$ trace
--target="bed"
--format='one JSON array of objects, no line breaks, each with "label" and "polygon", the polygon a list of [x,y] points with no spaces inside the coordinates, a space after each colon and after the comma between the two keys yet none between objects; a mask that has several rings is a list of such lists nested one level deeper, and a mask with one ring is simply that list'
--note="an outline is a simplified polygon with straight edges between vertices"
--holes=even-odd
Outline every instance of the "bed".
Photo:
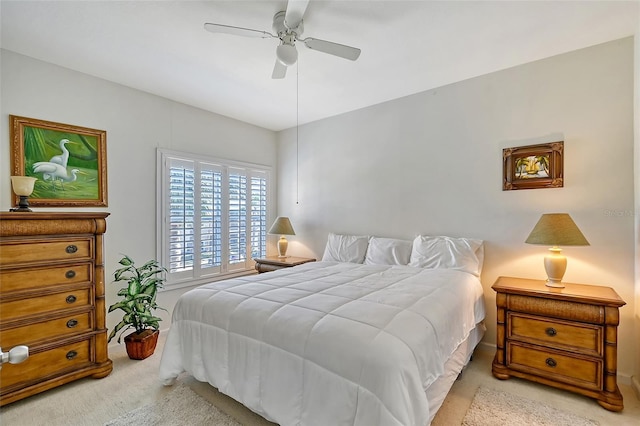
[{"label": "bed", "polygon": [[[408,254],[390,253],[388,245],[384,247],[385,265],[380,259],[366,260],[373,239],[367,237],[365,255],[346,261],[329,253],[329,242],[322,261],[262,274],[236,278],[204,285],[185,293],[176,304],[160,367],[160,379],[169,386],[183,372],[210,384],[270,421],[285,425],[428,425],[484,333],[483,323],[485,312],[482,286],[478,277],[481,264],[481,245],[470,245],[465,254],[475,256],[472,267],[460,262],[461,254],[447,247],[443,256],[456,257],[453,267],[439,258],[439,268],[413,261],[421,253],[414,243]],[[353,247],[347,245],[337,252],[349,254]]]}]

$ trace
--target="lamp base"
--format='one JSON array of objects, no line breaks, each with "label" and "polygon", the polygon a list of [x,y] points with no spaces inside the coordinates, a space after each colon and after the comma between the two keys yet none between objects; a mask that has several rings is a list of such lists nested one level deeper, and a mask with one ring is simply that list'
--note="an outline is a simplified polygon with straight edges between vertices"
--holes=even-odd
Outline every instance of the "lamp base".
[{"label": "lamp base", "polygon": [[278,242],[278,257],[281,258],[287,258],[286,253],[288,246],[288,242],[284,236],[281,236]]},{"label": "lamp base", "polygon": [[553,281],[549,279],[547,279],[545,284],[547,287],[556,288],[565,288],[565,286],[562,282],[558,281]]},{"label": "lamp base", "polygon": [[29,196],[25,196],[21,195],[19,201],[18,206],[19,207],[8,210],[11,212],[31,212],[33,211],[29,208],[28,197]]},{"label": "lamp base", "polygon": [[549,254],[544,259],[544,263],[547,276],[546,286],[554,288],[565,288],[564,284],[561,282],[567,267],[567,258],[561,254],[561,250],[558,246],[553,247],[549,248]]}]

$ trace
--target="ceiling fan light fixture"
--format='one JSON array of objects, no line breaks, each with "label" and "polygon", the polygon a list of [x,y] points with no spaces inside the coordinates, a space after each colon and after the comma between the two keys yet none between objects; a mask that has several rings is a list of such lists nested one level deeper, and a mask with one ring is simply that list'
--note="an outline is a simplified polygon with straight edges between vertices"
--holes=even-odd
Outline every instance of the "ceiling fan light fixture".
[{"label": "ceiling fan light fixture", "polygon": [[298,58],[298,54],[297,50],[294,45],[288,44],[282,44],[277,47],[276,54],[277,58],[283,65],[287,66],[291,66],[295,64]]},{"label": "ceiling fan light fixture", "polygon": [[274,33],[254,29],[214,23],[204,23],[204,29],[210,32],[249,37],[269,38],[280,39],[280,44],[276,49],[276,59],[272,73],[272,79],[282,79],[286,76],[287,68],[297,63],[298,53],[295,42],[302,42],[309,49],[354,61],[360,56],[361,50],[350,46],[310,37],[301,38],[304,31],[304,19],[310,0],[287,0],[286,10],[281,10],[274,14],[272,28]]}]

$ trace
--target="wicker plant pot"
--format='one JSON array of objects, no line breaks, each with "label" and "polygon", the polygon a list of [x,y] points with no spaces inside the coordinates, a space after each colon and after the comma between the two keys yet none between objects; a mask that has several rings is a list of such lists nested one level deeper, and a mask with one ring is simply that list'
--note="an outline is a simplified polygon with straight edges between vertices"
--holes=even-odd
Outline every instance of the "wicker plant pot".
[{"label": "wicker plant pot", "polygon": [[158,330],[147,329],[141,333],[134,332],[126,336],[124,339],[126,347],[127,353],[130,359],[141,360],[150,356],[154,353],[156,346],[159,334]]}]

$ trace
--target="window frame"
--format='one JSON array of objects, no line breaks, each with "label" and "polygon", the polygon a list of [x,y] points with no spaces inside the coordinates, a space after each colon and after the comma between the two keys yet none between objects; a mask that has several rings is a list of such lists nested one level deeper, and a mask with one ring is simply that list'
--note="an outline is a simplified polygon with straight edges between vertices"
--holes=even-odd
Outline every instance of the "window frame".
[{"label": "window frame", "polygon": [[[267,235],[269,226],[273,219],[273,206],[275,201],[272,189],[273,184],[272,167],[267,165],[236,161],[172,150],[157,148],[157,155],[156,244],[157,250],[156,257],[164,266],[169,264],[170,241],[169,210],[170,162],[194,164],[194,173],[199,181],[202,165],[206,165],[206,170],[222,170],[222,194],[223,198],[222,223],[223,236],[222,247],[222,265],[211,269],[209,273],[203,273],[198,253],[190,270],[184,273],[166,273],[163,291],[198,285],[209,282],[255,273],[255,263],[252,258],[251,197],[251,181],[253,176],[263,176],[266,180],[265,256],[268,249]],[[247,180],[246,231],[246,260],[234,264],[229,261],[229,175],[234,172],[244,174]],[[198,234],[194,240],[194,250],[199,247],[201,226],[199,217],[194,220],[194,233]],[[196,184],[194,190],[196,201],[194,211],[200,210],[200,186]]]}]

